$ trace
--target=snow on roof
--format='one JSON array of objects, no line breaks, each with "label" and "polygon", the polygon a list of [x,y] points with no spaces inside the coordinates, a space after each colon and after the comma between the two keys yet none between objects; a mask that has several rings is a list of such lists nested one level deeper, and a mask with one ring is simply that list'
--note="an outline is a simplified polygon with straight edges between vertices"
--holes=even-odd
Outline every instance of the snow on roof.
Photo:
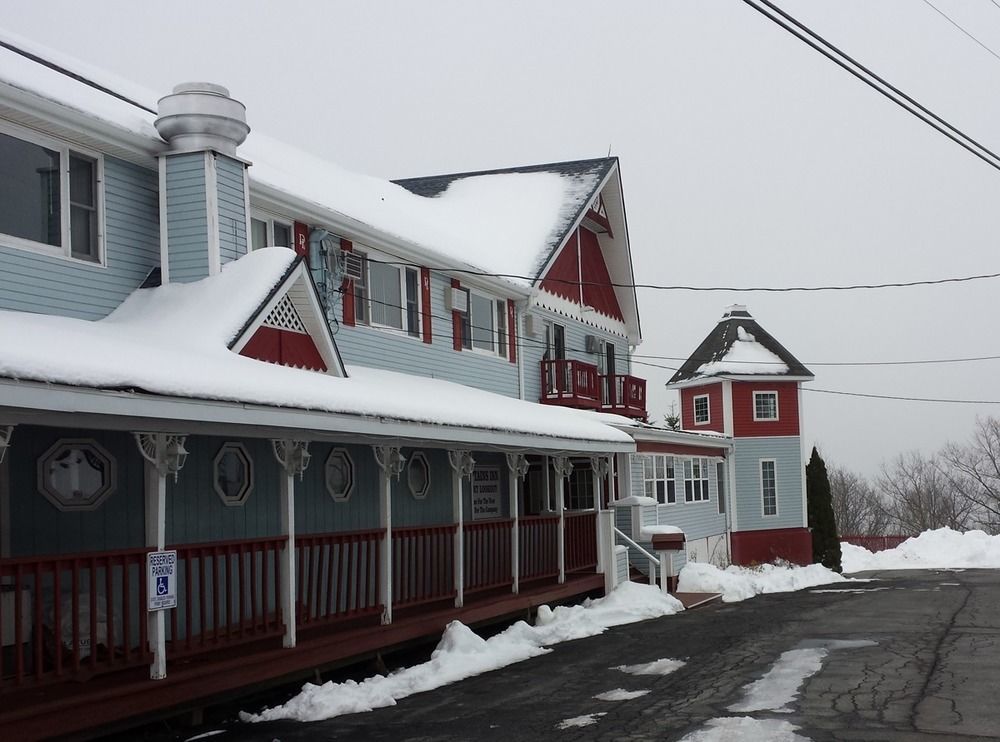
[{"label": "snow on roof", "polygon": [[696,373],[703,376],[710,376],[722,374],[757,374],[770,375],[787,374],[789,369],[779,356],[766,348],[756,340],[755,336],[749,333],[742,327],[737,327],[738,336],[731,346],[715,360],[700,365]]},{"label": "snow on roof", "polygon": [[[607,171],[575,172],[556,165],[505,171],[454,180],[447,189],[433,197],[419,195],[389,181],[353,173],[316,156],[253,130],[239,152],[253,163],[249,172],[253,182],[344,216],[427,251],[440,253],[443,263],[475,267],[485,272],[534,277],[545,263],[553,247]],[[161,141],[153,126],[155,115],[5,48],[3,42],[15,46],[117,92],[154,111],[160,95],[19,36],[0,30],[0,80],[155,142]],[[511,279],[515,284],[530,285],[531,281]],[[613,157],[596,162],[611,163]]]},{"label": "snow on roof", "polygon": [[177,283],[135,291],[119,308],[102,320],[94,321],[0,310],[0,377],[109,389],[136,389],[154,394],[285,407],[579,440],[628,443],[630,436],[574,410],[521,401],[445,381],[359,367],[349,369],[350,378],[338,378],[315,372],[279,366],[241,356],[227,349],[229,343],[287,273],[297,256],[286,248],[266,248],[225,265],[220,274],[192,283]]}]

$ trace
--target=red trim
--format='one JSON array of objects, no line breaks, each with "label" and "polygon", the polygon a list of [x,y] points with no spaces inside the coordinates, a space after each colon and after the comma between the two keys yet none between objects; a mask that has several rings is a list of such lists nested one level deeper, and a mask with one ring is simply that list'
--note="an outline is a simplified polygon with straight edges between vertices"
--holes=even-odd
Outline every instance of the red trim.
[{"label": "red trim", "polygon": [[[345,277],[342,283],[342,291],[343,303],[342,320],[344,325],[349,326],[356,326],[355,298],[353,281]],[[340,243],[341,250],[345,252],[352,252],[353,248],[352,242],[342,237]]]},{"label": "red trim", "polygon": [[431,288],[430,272],[429,268],[421,267],[420,269],[422,293],[421,297],[422,329],[423,343],[432,344],[432,324],[430,286]]},{"label": "red trim", "polygon": [[[452,311],[453,347],[455,351],[462,351],[462,313],[458,311]],[[451,278],[451,289],[457,289],[462,288],[459,279]]]},{"label": "red trim", "polygon": [[800,565],[806,565],[812,562],[812,536],[808,528],[769,529],[767,530],[735,532],[731,534],[733,564],[744,565],[767,563],[779,558]]},{"label": "red trim", "polygon": [[294,251],[301,256],[308,256],[308,237],[310,230],[308,225],[300,222],[294,222],[293,230],[294,246]]},{"label": "red trim", "polygon": [[512,299],[507,299],[507,311],[508,319],[507,323],[508,329],[509,353],[509,360],[512,364],[517,362],[517,333],[515,303]]},{"label": "red trim", "polygon": [[308,335],[270,327],[260,326],[249,341],[240,352],[240,355],[275,364],[326,372],[327,368],[312,338]]},{"label": "red trim", "polygon": [[726,448],[717,448],[701,445],[691,445],[676,443],[652,442],[646,442],[636,441],[637,453],[659,453],[686,456],[717,457],[726,458]]},{"label": "red trim", "polygon": [[[580,303],[582,295],[583,304],[594,308],[604,315],[623,321],[623,315],[617,298],[597,235],[590,230],[581,227],[572,234],[579,238],[579,251],[577,247],[577,239],[569,238],[541,282],[542,289],[575,303]],[[581,276],[584,283],[580,285]]]}]

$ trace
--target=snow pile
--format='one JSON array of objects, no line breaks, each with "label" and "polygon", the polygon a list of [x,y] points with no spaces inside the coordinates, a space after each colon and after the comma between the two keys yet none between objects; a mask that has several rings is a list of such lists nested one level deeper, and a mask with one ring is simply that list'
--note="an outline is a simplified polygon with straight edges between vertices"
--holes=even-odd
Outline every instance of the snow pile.
[{"label": "snow pile", "polygon": [[610,702],[615,702],[631,700],[648,694],[650,690],[638,690],[630,691],[620,688],[593,696],[595,699]]},{"label": "snow pile", "polygon": [[804,566],[764,564],[753,568],[730,566],[723,570],[709,563],[689,562],[680,570],[678,592],[696,592],[721,593],[725,602],[737,602],[765,593],[790,592],[814,586],[846,581],[843,576],[819,564]]},{"label": "snow pile", "polygon": [[667,675],[679,669],[685,665],[685,661],[668,658],[664,658],[650,662],[633,665],[623,665],[611,668],[628,674],[639,675]]},{"label": "snow pile", "polygon": [[593,725],[597,722],[599,717],[605,716],[608,712],[597,712],[562,720],[556,728],[563,730]]},{"label": "snow pile", "polygon": [[896,548],[874,553],[863,548],[842,542],[842,565],[845,572],[939,568],[1000,568],[1000,536],[991,536],[980,530],[961,532],[946,528],[926,531],[915,537],[909,539]]},{"label": "snow pile", "polygon": [[788,373],[789,369],[779,356],[766,348],[756,340],[755,336],[738,327],[737,338],[726,352],[715,360],[701,365],[696,371],[696,375],[707,376],[722,374],[757,374],[778,375]]},{"label": "snow pile", "polygon": [[267,709],[258,714],[240,713],[241,720],[253,722],[286,719],[315,721],[392,705],[400,699],[509,665],[551,651],[548,646],[565,641],[597,635],[611,627],[672,614],[684,609],[679,601],[652,586],[626,582],[604,598],[586,601],[581,605],[539,608],[535,627],[521,621],[487,640],[482,638],[457,620],[449,624],[429,661],[385,676],[378,674],[359,683],[349,679],[343,683],[306,684],[300,693],[281,706]]}]

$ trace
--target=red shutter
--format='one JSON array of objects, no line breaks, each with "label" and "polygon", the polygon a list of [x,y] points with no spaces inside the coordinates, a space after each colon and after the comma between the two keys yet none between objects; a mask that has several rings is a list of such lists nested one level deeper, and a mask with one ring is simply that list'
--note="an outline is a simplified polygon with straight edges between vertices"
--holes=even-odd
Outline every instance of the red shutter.
[{"label": "red shutter", "polygon": [[422,267],[420,270],[421,280],[421,288],[422,292],[421,297],[422,326],[423,342],[428,344],[432,344],[432,327],[431,304],[430,288],[431,284],[430,277],[430,269]]},{"label": "red shutter", "polygon": [[[353,281],[345,276],[342,285],[343,307],[342,318],[343,324],[349,326],[356,326],[355,299]],[[341,250],[345,252],[352,252],[353,248],[351,241],[341,237],[340,244]]]},{"label": "red shutter", "polygon": [[308,257],[308,237],[310,231],[308,225],[296,221],[293,228],[294,236],[294,249],[297,255]]},{"label": "red shutter", "polygon": [[507,299],[507,321],[509,349],[509,359],[511,363],[517,363],[517,333],[515,304],[513,300]]},{"label": "red shutter", "polygon": [[[462,351],[462,313],[458,311],[452,310],[453,332],[453,349],[457,351]],[[451,287],[454,289],[460,289],[461,285],[458,279],[451,278]]]}]

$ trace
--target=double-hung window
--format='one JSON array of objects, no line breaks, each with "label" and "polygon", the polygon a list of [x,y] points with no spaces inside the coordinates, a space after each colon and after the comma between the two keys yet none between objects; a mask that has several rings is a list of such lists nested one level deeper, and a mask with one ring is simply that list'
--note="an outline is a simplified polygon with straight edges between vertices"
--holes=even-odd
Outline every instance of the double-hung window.
[{"label": "double-hung window", "polygon": [[643,466],[644,492],[645,496],[653,498],[660,504],[676,504],[676,488],[674,462],[673,457],[654,454],[642,456]]},{"label": "double-hung window", "polygon": [[42,252],[97,263],[102,261],[101,188],[103,162],[99,156],[78,152],[59,142],[16,129],[1,129],[0,134],[0,231],[0,242],[11,246],[38,250]]},{"label": "double-hung window", "polygon": [[368,257],[366,253],[355,250],[353,254],[362,260],[361,279],[354,279],[355,311],[356,323],[402,330],[412,337],[420,337],[420,278],[418,268],[395,265],[388,261]]},{"label": "double-hung window", "polygon": [[779,419],[778,414],[778,407],[777,392],[773,391],[763,391],[759,392],[755,391],[753,394],[753,406],[754,404],[753,417],[754,421],[775,421]]},{"label": "double-hung window", "polygon": [[710,423],[710,416],[709,395],[698,395],[693,398],[694,418],[694,424],[701,425]]},{"label": "double-hung window", "polygon": [[709,500],[709,471],[707,458],[693,458],[684,460],[685,488],[685,502],[697,502]]},{"label": "double-hung window", "polygon": [[760,476],[762,500],[762,511],[764,516],[772,516],[777,515],[776,482],[776,465],[773,459],[760,460]]},{"label": "double-hung window", "polygon": [[258,249],[269,246],[275,246],[288,247],[294,249],[294,244],[293,228],[291,223],[277,219],[262,218],[254,217],[251,221],[251,249]]},{"label": "double-hung window", "polygon": [[508,330],[507,325],[506,302],[500,299],[495,299],[471,289],[464,289],[468,298],[467,306],[469,310],[462,315],[462,348],[472,349],[507,357]]}]

